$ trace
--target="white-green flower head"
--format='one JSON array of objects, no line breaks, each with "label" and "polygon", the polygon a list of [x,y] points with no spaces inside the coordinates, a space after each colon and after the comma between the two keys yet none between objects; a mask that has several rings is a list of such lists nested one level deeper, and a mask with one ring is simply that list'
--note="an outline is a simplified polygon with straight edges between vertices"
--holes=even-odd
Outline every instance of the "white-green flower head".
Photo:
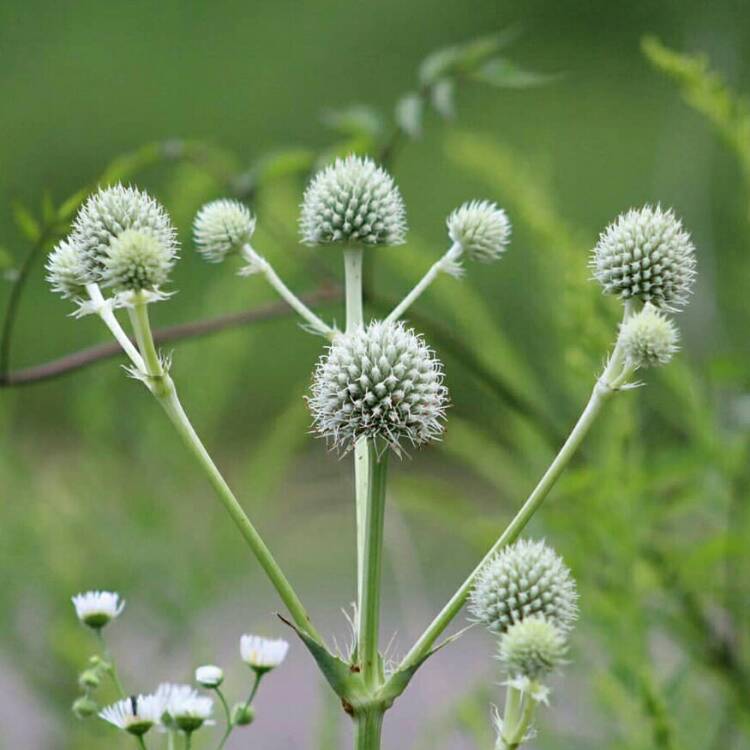
[{"label": "white-green flower head", "polygon": [[71,239],[81,250],[89,272],[95,281],[104,268],[107,252],[114,240],[127,230],[134,229],[150,235],[176,259],[178,249],[175,229],[165,209],[154,198],[136,188],[117,185],[99,190],[88,198],[79,211],[74,222]]},{"label": "white-green flower head", "polygon": [[219,199],[203,206],[197,214],[193,224],[194,242],[198,250],[207,261],[215,263],[221,262],[230,254],[238,252],[245,244],[249,243],[255,229],[256,220],[247,207],[238,201],[229,199]]},{"label": "white-green flower head", "polygon": [[562,630],[542,616],[532,616],[511,625],[499,640],[498,659],[511,678],[524,677],[534,680],[539,680],[563,664],[567,649],[566,637]]},{"label": "white-green flower head", "polygon": [[118,291],[156,290],[167,282],[176,257],[171,249],[160,242],[157,237],[144,230],[128,229],[112,239],[103,256],[100,280],[102,286],[112,288]]},{"label": "white-green flower head", "polygon": [[451,213],[447,220],[448,233],[452,241],[458,244],[471,259],[482,262],[489,262],[499,259],[504,252],[510,240],[511,232],[511,224],[505,212],[494,203],[485,200],[467,202]]},{"label": "white-green flower head", "polygon": [[677,311],[685,306],[691,293],[696,272],[695,250],[689,235],[672,211],[646,205],[639,209],[633,209],[621,215],[601,234],[594,250],[591,265],[595,276],[607,294],[613,294],[624,300],[637,299],[667,310]]},{"label": "white-green flower head", "polygon": [[84,257],[78,246],[67,238],[60,241],[49,255],[45,267],[47,273],[46,278],[54,292],[59,294],[64,298],[76,299],[82,297],[85,292],[85,286],[91,279],[88,274]]},{"label": "white-green flower head", "polygon": [[190,685],[163,683],[157,689],[156,698],[159,703],[159,712],[162,722],[167,728],[176,729],[189,734],[195,731],[205,724],[212,724],[211,717],[213,707],[213,701],[210,697],[201,695]]},{"label": "white-green flower head", "polygon": [[357,246],[398,245],[404,243],[407,226],[403,199],[392,177],[370,159],[351,155],[343,159],[337,159],[334,164],[324,169],[313,178],[304,195],[300,220],[300,229],[303,242],[311,246],[334,244]]},{"label": "white-green flower head", "polygon": [[106,591],[89,591],[72,596],[72,600],[78,619],[84,624],[96,630],[100,629],[120,615],[125,606],[125,601],[121,599],[118,593]]},{"label": "white-green flower head", "polygon": [[240,644],[240,652],[242,660],[255,671],[266,672],[278,667],[285,660],[289,647],[289,643],[282,639],[269,639],[250,634],[241,635]]},{"label": "white-green flower head", "polygon": [[505,633],[514,624],[532,616],[542,616],[563,631],[569,631],[578,615],[576,586],[569,570],[560,557],[543,541],[520,540],[503,549],[483,567],[478,576],[470,598],[470,611],[477,620],[484,623],[494,633]]},{"label": "white-green flower head", "polygon": [[629,363],[635,367],[653,367],[667,364],[678,350],[679,333],[674,323],[657,309],[648,303],[637,313],[629,318],[621,327],[620,338],[624,353]]},{"label": "white-green flower head", "polygon": [[213,688],[220,686],[224,679],[224,674],[222,669],[215,665],[204,665],[196,669],[195,676],[196,682],[197,682],[204,687]]},{"label": "white-green flower head", "polygon": [[382,441],[400,455],[402,443],[419,446],[439,437],[444,429],[444,418],[448,400],[448,390],[443,384],[442,365],[421,337],[401,323],[373,322],[368,326],[336,337],[326,354],[320,360],[313,375],[312,394],[308,401],[317,433],[326,438],[338,449],[348,452],[361,436]]},{"label": "white-green flower head", "polygon": [[160,721],[160,715],[161,703],[155,695],[135,695],[123,699],[103,709],[99,715],[102,719],[123,730],[136,736],[142,736]]}]

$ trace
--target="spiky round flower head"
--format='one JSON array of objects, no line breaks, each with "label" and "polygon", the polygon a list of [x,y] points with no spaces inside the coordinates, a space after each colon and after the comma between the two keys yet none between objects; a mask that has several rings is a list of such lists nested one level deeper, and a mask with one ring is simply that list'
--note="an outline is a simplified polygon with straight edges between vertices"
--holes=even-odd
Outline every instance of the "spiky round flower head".
[{"label": "spiky round flower head", "polygon": [[125,606],[125,601],[121,599],[118,593],[105,591],[89,591],[72,596],[72,600],[78,619],[84,624],[96,630],[100,629],[121,614]]},{"label": "spiky round flower head", "polygon": [[577,593],[575,583],[568,568],[560,557],[543,541],[520,540],[503,549],[483,567],[478,576],[470,598],[470,610],[473,616],[495,633],[505,633],[514,624],[532,616],[542,616],[563,631],[569,630],[577,616]]},{"label": "spiky round flower head", "polygon": [[652,367],[666,364],[670,361],[678,349],[679,333],[674,323],[667,317],[648,303],[643,309],[631,317],[621,326],[620,339],[627,360],[633,367]]},{"label": "spiky round flower head", "polygon": [[167,251],[173,260],[177,257],[177,247],[176,232],[166,211],[158,202],[146,193],[133,187],[118,185],[101,189],[87,199],[75,218],[71,239],[80,248],[89,273],[95,282],[104,268],[107,252],[114,240],[127,230],[134,229],[150,235]]},{"label": "spiky round flower head", "polygon": [[168,281],[169,275],[175,261],[175,256],[169,248],[161,244],[155,236],[145,231],[129,229],[112,239],[104,254],[100,280],[103,287],[111,287],[118,291],[136,291],[157,289]]},{"label": "spiky round flower head", "polygon": [[256,635],[246,634],[241,636],[240,643],[240,652],[242,660],[256,672],[266,672],[279,666],[285,660],[289,647],[289,643],[282,639],[267,639]]},{"label": "spiky round flower head", "polygon": [[353,245],[396,245],[405,242],[406,226],[405,209],[402,197],[392,177],[370,159],[351,155],[344,159],[340,159],[314,176],[304,195],[300,220],[300,229],[303,242],[309,245],[322,245],[339,243]]},{"label": "spiky round flower head", "polygon": [[615,295],[624,300],[637,299],[667,310],[678,310],[685,306],[692,289],[695,273],[695,250],[689,235],[672,211],[646,205],[639,209],[632,209],[621,215],[603,231],[595,247],[591,264],[595,277],[601,284],[605,293]]},{"label": "spiky round flower head", "polygon": [[465,203],[451,213],[447,220],[448,233],[452,241],[458,244],[471,259],[482,262],[490,262],[498,259],[503,253],[510,239],[511,225],[505,212],[495,204],[484,200]]},{"label": "spiky round flower head", "polygon": [[161,703],[155,695],[135,695],[123,699],[103,709],[99,715],[102,719],[127,732],[139,737],[143,735],[160,721]]},{"label": "spiky round flower head", "polygon": [[79,298],[85,293],[85,285],[91,280],[88,276],[85,262],[79,247],[68,238],[60,241],[49,255],[45,267],[47,273],[46,278],[54,292],[59,294],[64,298]]},{"label": "spiky round flower head", "polygon": [[562,664],[567,650],[565,634],[550,621],[540,616],[532,616],[513,624],[502,636],[499,642],[498,658],[510,677],[524,677],[534,680],[538,680],[554,670]]},{"label": "spiky round flower head", "polygon": [[236,200],[220,199],[203,206],[197,214],[193,222],[194,241],[197,249],[207,261],[215,263],[223,261],[228,254],[238,252],[243,245],[249,242],[254,232],[256,220],[247,207]]},{"label": "spiky round flower head", "polygon": [[312,394],[308,401],[313,417],[315,430],[344,452],[350,450],[361,436],[380,439],[399,454],[402,441],[418,446],[438,437],[444,430],[443,420],[449,394],[443,383],[442,365],[421,337],[401,323],[373,322],[368,326],[337,337],[319,362],[313,375]]}]

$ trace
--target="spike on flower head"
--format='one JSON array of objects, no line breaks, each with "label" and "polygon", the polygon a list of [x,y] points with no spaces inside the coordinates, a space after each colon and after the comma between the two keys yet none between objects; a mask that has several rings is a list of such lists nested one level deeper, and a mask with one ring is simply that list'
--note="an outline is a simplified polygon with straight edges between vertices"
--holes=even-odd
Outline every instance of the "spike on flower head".
[{"label": "spike on flower head", "polygon": [[47,273],[46,278],[54,292],[58,293],[64,298],[78,298],[83,296],[85,292],[85,287],[91,280],[88,274],[84,257],[79,247],[68,238],[60,241],[49,255],[45,267]]},{"label": "spike on flower head", "polygon": [[161,244],[155,236],[145,231],[128,229],[113,239],[105,252],[101,274],[101,285],[120,291],[156,290],[168,281],[169,275],[175,261],[175,257],[169,248]]}]

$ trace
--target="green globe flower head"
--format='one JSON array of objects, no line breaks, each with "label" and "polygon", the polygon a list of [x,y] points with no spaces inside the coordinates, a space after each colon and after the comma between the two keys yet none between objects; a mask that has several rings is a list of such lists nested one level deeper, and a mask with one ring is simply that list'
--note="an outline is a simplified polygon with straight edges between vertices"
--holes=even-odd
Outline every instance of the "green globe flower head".
[{"label": "green globe flower head", "polygon": [[569,570],[561,558],[543,541],[520,540],[504,548],[482,567],[471,594],[469,607],[471,614],[495,633],[506,633],[513,624],[534,616],[542,616],[564,632],[570,630],[578,614],[576,585]]},{"label": "green globe flower head", "polygon": [[175,229],[165,209],[147,193],[134,188],[117,185],[99,190],[88,198],[79,211],[74,221],[71,239],[81,250],[89,273],[93,281],[98,281],[113,241],[127,230],[137,230],[151,236],[176,260],[178,248]]},{"label": "green globe flower head", "polygon": [[458,244],[471,259],[481,262],[491,262],[500,258],[509,243],[511,232],[511,225],[506,213],[495,204],[485,200],[486,201],[472,201],[464,204],[454,211],[447,219],[448,232],[452,241]]},{"label": "green globe flower head", "polygon": [[531,616],[510,626],[499,640],[498,657],[503,667],[511,678],[523,677],[536,681],[558,668],[563,663],[567,650],[565,634],[559,628],[543,617]]},{"label": "green globe flower head", "polygon": [[419,446],[439,437],[443,433],[445,411],[448,401],[448,390],[443,384],[442,365],[421,337],[401,323],[373,322],[369,326],[336,337],[325,356],[320,359],[313,377],[312,394],[308,401],[313,417],[315,431],[341,450],[350,451],[361,436],[382,441],[400,456],[402,443]]},{"label": "green globe flower head", "polygon": [[677,311],[685,306],[691,293],[696,273],[695,249],[689,235],[672,211],[646,205],[639,209],[633,209],[621,215],[601,233],[593,252],[591,266],[595,277],[602,286],[605,293],[615,295],[625,301],[636,299],[666,310]]},{"label": "green globe flower head", "polygon": [[75,299],[85,296],[85,286],[92,280],[89,275],[84,257],[79,247],[68,238],[60,241],[49,255],[45,267],[47,280],[53,291],[64,298]]},{"label": "green globe flower head", "polygon": [[72,705],[72,710],[75,716],[80,719],[85,719],[96,715],[99,711],[99,707],[95,700],[85,695],[77,698]]},{"label": "green globe flower head", "polygon": [[652,305],[646,304],[643,309],[631,317],[620,327],[620,339],[627,361],[634,367],[653,367],[667,364],[678,350],[679,333],[674,323]]},{"label": "green globe flower head", "polygon": [[195,217],[193,226],[195,247],[208,262],[217,263],[221,262],[230,254],[238,252],[245,244],[249,243],[255,229],[256,220],[247,207],[236,200],[220,199],[203,206]]},{"label": "green globe flower head", "polygon": [[113,239],[104,253],[101,275],[101,286],[110,287],[118,291],[136,291],[157,289],[168,281],[170,272],[175,262],[175,257],[171,249],[160,242],[157,237],[146,231],[127,229]]},{"label": "green globe flower head", "polygon": [[406,227],[405,209],[402,197],[392,177],[370,159],[351,155],[343,159],[337,159],[334,164],[315,175],[305,192],[301,209],[300,226],[302,241],[310,246],[337,244],[348,246],[398,245],[405,241]]}]

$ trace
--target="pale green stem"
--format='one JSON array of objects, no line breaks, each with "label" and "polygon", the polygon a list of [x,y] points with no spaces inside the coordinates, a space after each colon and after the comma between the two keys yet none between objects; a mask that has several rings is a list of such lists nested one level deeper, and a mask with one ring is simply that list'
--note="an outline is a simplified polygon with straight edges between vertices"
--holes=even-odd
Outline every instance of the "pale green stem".
[{"label": "pale green stem", "polygon": [[108,666],[107,671],[121,699],[126,697],[126,693],[122,684],[111,652],[106,642],[101,628],[96,628],[96,634],[98,639],[106,662]]},{"label": "pale green stem", "polygon": [[142,357],[130,339],[122,328],[114,313],[105,300],[98,285],[96,284],[90,284],[86,286],[89,297],[97,306],[97,313],[120,345],[135,367],[140,370],[143,370],[144,365]]},{"label": "pale green stem", "polygon": [[175,750],[175,732],[170,729],[167,733],[167,750]]},{"label": "pale green stem", "polygon": [[401,318],[408,308],[413,304],[438,276],[442,272],[451,273],[455,274],[457,270],[457,262],[461,255],[462,251],[461,247],[458,243],[454,243],[450,249],[436,262],[432,266],[422,278],[409,293],[385,319],[388,322],[393,322]]},{"label": "pale green stem", "polygon": [[380,660],[378,649],[381,581],[387,468],[387,451],[379,458],[375,441],[368,439],[368,492],[364,523],[365,531],[363,559],[364,563],[363,588],[361,598],[361,610],[359,614],[358,648],[359,662],[365,687],[373,689],[379,686],[381,677]]},{"label": "pale green stem", "polygon": [[143,355],[149,377],[150,389],[167,414],[185,444],[207,476],[217,495],[244,538],[289,611],[296,625],[320,643],[322,639],[312,624],[305,609],[291,585],[258,532],[247,516],[218,469],[191,424],[179,400],[172,379],[163,370],[154,345],[149,323],[147,306],[136,304],[132,316],[137,340],[143,342]]},{"label": "pale green stem", "polygon": [[226,728],[217,748],[217,750],[221,750],[224,746],[228,738],[232,731],[233,727],[231,712],[222,691],[218,685],[214,689],[221,704],[225,715],[226,724]]},{"label": "pale green stem", "polygon": [[346,332],[350,333],[363,324],[362,279],[363,251],[360,247],[344,250],[345,280],[346,315]]},{"label": "pale green stem", "polygon": [[516,688],[509,686],[506,701],[506,713],[503,718],[503,729],[498,744],[498,750],[516,750],[523,742],[531,727],[537,706],[537,702],[528,694],[524,694]]},{"label": "pale green stem", "polygon": [[192,745],[192,732],[186,732],[185,735],[185,739],[184,746],[185,750],[190,750],[190,749]]},{"label": "pale green stem", "polygon": [[[516,540],[541,505],[584,439],[603,406],[622,384],[629,373],[624,367],[624,360],[619,339],[604,372],[597,382],[587,405],[561,449],[531,494],[502,534],[485,556],[455,593],[403,659],[398,669],[403,670],[417,664],[428,655],[436,641],[465,604],[477,576],[483,567],[500,549]],[[624,321],[628,318],[632,309],[631,305],[625,304]]]},{"label": "pale green stem", "polygon": [[[258,690],[262,678],[265,672],[255,671],[255,680],[250,693],[244,705],[245,709],[249,708],[253,701]],[[222,750],[236,725],[231,722],[231,718],[226,703],[223,698],[223,695],[220,694],[229,718],[227,728],[216,750]],[[216,693],[219,693],[218,688]]]},{"label": "pale green stem", "polygon": [[355,750],[380,750],[381,733],[383,718],[383,710],[367,710],[355,717]]},{"label": "pale green stem", "polygon": [[260,255],[249,245],[245,245],[242,249],[243,256],[249,264],[247,273],[261,272],[271,285],[287,304],[305,320],[314,332],[330,339],[334,337],[336,331],[328,325],[295,295],[280,278],[272,266],[264,257]]},{"label": "pale green stem", "polygon": [[137,736],[135,739],[137,740],[139,747],[143,750],[147,750],[147,746],[143,737],[144,736]]}]

